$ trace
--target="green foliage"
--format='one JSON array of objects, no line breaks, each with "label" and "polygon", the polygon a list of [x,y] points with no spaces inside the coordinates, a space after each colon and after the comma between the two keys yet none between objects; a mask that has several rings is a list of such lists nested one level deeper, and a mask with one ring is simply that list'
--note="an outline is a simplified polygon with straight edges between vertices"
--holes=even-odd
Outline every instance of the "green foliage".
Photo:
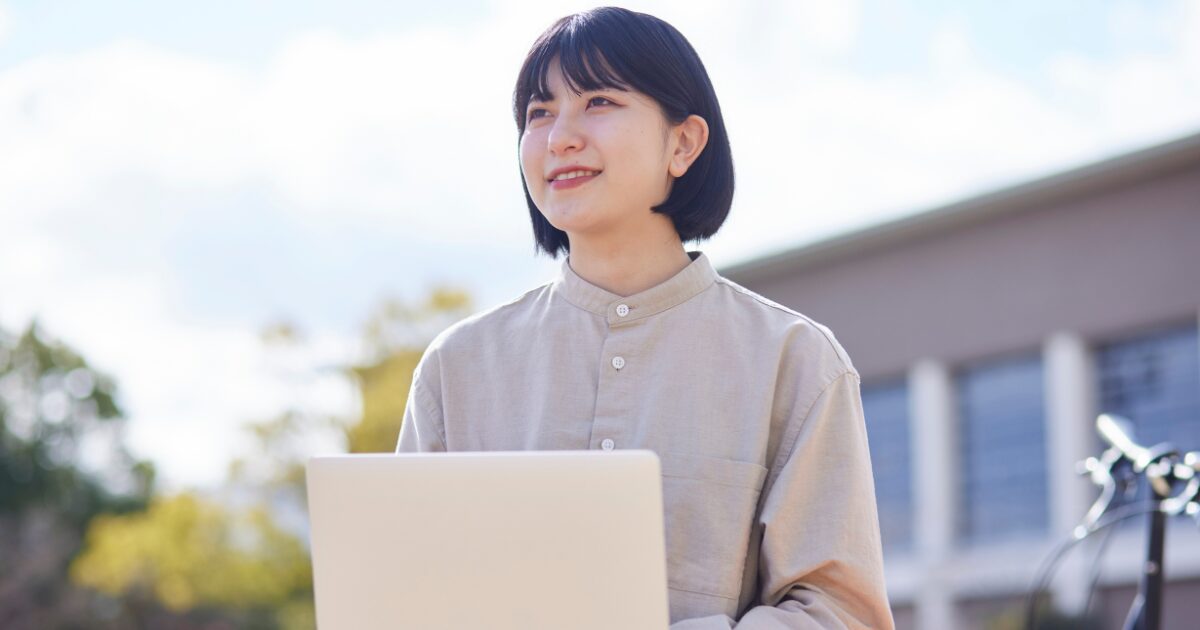
[{"label": "green foliage", "polygon": [[413,373],[423,353],[422,349],[396,350],[395,352],[374,364],[352,368],[359,384],[362,403],[362,417],[357,423],[349,427],[346,432],[349,451],[353,453],[378,452],[391,452],[395,450],[400,427],[413,377]]},{"label": "green foliage", "polygon": [[268,514],[262,508],[236,512],[186,493],[155,500],[145,512],[97,517],[88,532],[86,551],[73,562],[69,575],[76,582],[113,596],[134,592],[149,592],[169,610],[180,612],[203,607],[245,610],[256,608],[274,610],[311,591],[312,581],[308,554],[299,540],[275,526]]},{"label": "green foliage", "polygon": [[[111,457],[104,470],[83,470],[78,466],[86,438],[118,434],[124,419],[116,403],[113,380],[89,366],[83,358],[62,342],[46,339],[35,321],[17,340],[10,340],[0,331],[0,513],[15,513],[37,505],[51,505],[77,525],[83,525],[91,515],[103,510],[135,508],[147,498],[153,483],[154,469],[148,462],[133,461],[118,439],[109,444]],[[108,485],[116,485],[120,490],[110,493]]]},{"label": "green foliage", "polygon": [[369,353],[374,361],[380,361],[397,352],[403,351],[422,350],[435,334],[452,322],[469,314],[472,309],[472,300],[467,292],[445,286],[432,289],[424,301],[414,304],[399,299],[388,299],[383,301],[373,310],[364,327],[363,338]]},{"label": "green foliage", "polygon": [[266,420],[246,423],[243,428],[253,436],[256,448],[252,457],[233,460],[229,470],[229,482],[252,487],[259,495],[271,499],[303,501],[304,464],[308,455],[306,437],[313,431],[325,429],[330,430],[341,425],[337,419],[306,415],[294,410],[288,410]]},{"label": "green foliage", "polygon": [[360,420],[346,430],[349,452],[394,452],[415,368],[432,336],[450,323],[469,314],[472,307],[470,296],[464,291],[448,288],[438,288],[433,290],[423,303],[412,305],[393,300],[382,303],[370,317],[364,333],[372,358],[368,363],[349,368],[359,384],[363,411]]},{"label": "green foliage", "polygon": [[[257,444],[254,455],[231,465],[227,489],[256,507],[238,508],[188,492],[152,499],[155,479],[153,465],[129,456],[123,441],[124,420],[114,380],[91,367],[76,351],[45,334],[35,322],[17,338],[0,331],[0,568],[0,628],[123,628],[128,627],[305,629],[315,627],[310,558],[299,534],[282,529],[267,509],[304,509],[304,465],[314,431],[343,437],[350,452],[391,452],[395,446],[413,374],[429,340],[441,329],[470,312],[472,302],[464,291],[440,288],[418,303],[383,301],[363,326],[364,362],[339,369],[360,386],[363,415],[352,422],[293,409],[247,425]],[[263,329],[263,343],[282,350],[307,342],[298,328],[284,321]]]},{"label": "green foliage", "polygon": [[[93,368],[72,348],[50,337],[34,322],[17,338],[0,329],[0,567],[0,627],[77,627],[92,616],[88,594],[62,579],[71,557],[78,551],[86,524],[97,514],[127,512],[143,508],[152,492],[155,471],[149,463],[135,460],[128,454],[120,437],[124,421],[112,379]],[[107,456],[100,458],[86,456],[96,452]]]}]

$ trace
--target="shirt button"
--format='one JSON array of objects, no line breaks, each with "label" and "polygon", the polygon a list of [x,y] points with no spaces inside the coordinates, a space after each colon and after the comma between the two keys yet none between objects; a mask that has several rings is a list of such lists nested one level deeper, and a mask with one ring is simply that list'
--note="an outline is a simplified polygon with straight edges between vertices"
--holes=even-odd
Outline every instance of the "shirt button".
[{"label": "shirt button", "polygon": [[617,356],[612,358],[611,364],[615,369],[620,370],[625,366],[625,362],[624,358],[620,356]]},{"label": "shirt button", "polygon": [[618,316],[623,317],[628,316],[630,308],[625,304],[619,304],[616,308],[616,312]]},{"label": "shirt button", "polygon": [[610,451],[614,449],[615,445],[614,440],[607,438],[601,442],[602,449],[606,451]]}]

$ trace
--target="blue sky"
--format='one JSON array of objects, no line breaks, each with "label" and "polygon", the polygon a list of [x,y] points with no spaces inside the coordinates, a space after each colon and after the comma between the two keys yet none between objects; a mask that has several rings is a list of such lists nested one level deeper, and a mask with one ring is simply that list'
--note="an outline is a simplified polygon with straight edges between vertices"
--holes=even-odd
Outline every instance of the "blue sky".
[{"label": "blue sky", "polygon": [[[170,484],[213,484],[221,479],[227,457],[242,448],[238,425],[292,406],[347,416],[357,412],[353,385],[323,368],[359,357],[358,331],[373,305],[389,295],[415,299],[440,282],[466,287],[484,308],[510,299],[550,277],[559,263],[533,256],[515,151],[516,135],[508,108],[512,80],[529,43],[556,17],[594,5],[575,2],[131,2],[43,2],[0,0],[0,261],[0,326],[13,331],[35,317],[118,379],[131,420],[130,440],[139,452],[158,461]],[[738,189],[730,219],[720,234],[702,247],[719,266],[802,244],[1200,130],[1200,0],[1136,2],[954,2],[871,0],[740,2],[654,0],[625,5],[663,17],[681,30],[702,55],[721,99],[738,169]],[[309,341],[282,358],[259,343],[258,330],[279,318],[296,322]]]}]

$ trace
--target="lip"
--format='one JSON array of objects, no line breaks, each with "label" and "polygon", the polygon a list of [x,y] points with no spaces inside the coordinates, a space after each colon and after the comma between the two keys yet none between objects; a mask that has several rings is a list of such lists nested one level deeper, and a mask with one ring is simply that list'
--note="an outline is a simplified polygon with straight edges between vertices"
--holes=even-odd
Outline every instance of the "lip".
[{"label": "lip", "polygon": [[[549,185],[552,190],[562,190],[577,187],[587,183],[599,176],[600,172],[595,175],[583,176],[565,180],[550,180]],[[593,169],[578,169],[581,170],[595,170]]]}]

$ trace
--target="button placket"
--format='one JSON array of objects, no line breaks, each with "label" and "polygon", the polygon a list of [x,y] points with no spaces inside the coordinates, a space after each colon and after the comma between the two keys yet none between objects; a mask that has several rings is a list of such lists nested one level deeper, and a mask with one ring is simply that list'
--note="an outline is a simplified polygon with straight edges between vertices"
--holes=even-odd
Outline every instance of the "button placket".
[{"label": "button placket", "polygon": [[629,435],[633,413],[635,383],[631,383],[625,370],[630,360],[636,359],[640,333],[638,327],[625,325],[629,320],[620,321],[617,307],[625,303],[610,303],[607,309],[609,327],[601,348],[595,408],[589,441],[590,448],[606,452],[616,450],[618,443],[627,448],[635,447]]}]

